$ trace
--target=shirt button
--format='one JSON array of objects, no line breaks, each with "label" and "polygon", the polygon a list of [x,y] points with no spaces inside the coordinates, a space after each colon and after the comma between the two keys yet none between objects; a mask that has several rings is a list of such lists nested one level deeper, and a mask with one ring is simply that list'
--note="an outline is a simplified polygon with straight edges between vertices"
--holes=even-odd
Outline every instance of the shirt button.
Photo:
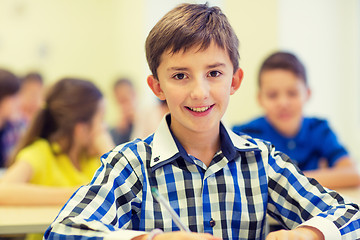
[{"label": "shirt button", "polygon": [[294,150],[296,147],[296,142],[294,140],[290,140],[289,142],[288,140],[287,147],[289,150]]},{"label": "shirt button", "polygon": [[214,227],[216,224],[215,219],[214,221],[211,217],[211,220],[209,222],[211,227]]}]

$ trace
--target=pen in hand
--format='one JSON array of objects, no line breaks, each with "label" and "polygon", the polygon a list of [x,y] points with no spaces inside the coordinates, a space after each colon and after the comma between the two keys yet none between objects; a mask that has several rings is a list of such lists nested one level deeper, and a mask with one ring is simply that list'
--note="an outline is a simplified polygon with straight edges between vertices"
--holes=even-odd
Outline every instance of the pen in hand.
[{"label": "pen in hand", "polygon": [[161,205],[169,212],[172,217],[172,218],[175,223],[180,229],[182,231],[191,232],[189,228],[181,222],[180,218],[174,210],[166,201],[163,197],[163,196],[159,194],[158,190],[154,187],[153,188],[152,186],[151,191],[154,197],[159,203]]}]

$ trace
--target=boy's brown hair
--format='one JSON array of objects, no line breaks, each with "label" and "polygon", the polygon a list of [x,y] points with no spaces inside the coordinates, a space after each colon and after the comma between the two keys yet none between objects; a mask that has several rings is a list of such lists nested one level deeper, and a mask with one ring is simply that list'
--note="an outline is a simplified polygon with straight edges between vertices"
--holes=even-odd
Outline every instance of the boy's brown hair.
[{"label": "boy's brown hair", "polygon": [[17,76],[16,76],[11,72],[7,70],[3,69],[0,69],[0,101],[1,101],[6,97],[15,95],[19,91],[20,87],[20,81]]},{"label": "boy's brown hair", "polygon": [[212,41],[218,46],[226,50],[234,67],[234,72],[238,69],[239,63],[239,53],[238,51],[239,41],[234,31],[225,16],[218,7],[210,7],[206,4],[182,4],[169,12],[153,27],[148,36],[145,43],[147,61],[150,69],[155,78],[158,79],[157,70],[160,64],[162,54],[168,50],[173,54],[183,50],[185,51],[196,45],[200,46],[199,50],[203,50],[207,49]]},{"label": "boy's brown hair", "polygon": [[296,75],[298,77],[304,82],[307,87],[308,85],[306,73],[306,70],[302,62],[293,54],[289,52],[283,52],[279,51],[272,54],[265,59],[260,68],[258,76],[258,85],[260,88],[261,84],[261,75],[264,71],[280,69],[289,71]]}]

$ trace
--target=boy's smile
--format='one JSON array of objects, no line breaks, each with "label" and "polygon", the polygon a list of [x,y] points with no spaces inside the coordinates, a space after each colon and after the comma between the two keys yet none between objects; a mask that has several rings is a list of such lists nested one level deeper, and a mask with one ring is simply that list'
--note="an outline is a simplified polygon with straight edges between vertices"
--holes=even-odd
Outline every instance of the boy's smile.
[{"label": "boy's smile", "polygon": [[193,114],[201,114],[209,112],[209,110],[216,104],[214,104],[210,106],[200,107],[187,107],[189,110],[193,112]]},{"label": "boy's smile", "polygon": [[190,135],[196,133],[217,134],[219,130],[219,123],[227,107],[230,95],[234,94],[240,85],[242,77],[242,72],[240,68],[234,75],[232,63],[226,51],[216,45],[212,42],[207,49],[203,50],[197,46],[185,51],[182,50],[176,53],[164,52],[161,58],[161,62],[157,70],[159,80],[155,80],[153,76],[149,76],[148,81],[151,88],[160,99],[166,100],[172,117],[171,124],[171,128],[175,135]]}]

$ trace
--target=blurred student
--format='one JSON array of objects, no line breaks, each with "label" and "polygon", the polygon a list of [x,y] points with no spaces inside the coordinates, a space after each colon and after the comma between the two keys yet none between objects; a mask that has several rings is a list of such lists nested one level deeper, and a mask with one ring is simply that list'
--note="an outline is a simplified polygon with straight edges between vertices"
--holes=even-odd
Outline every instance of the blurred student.
[{"label": "blurred student", "polygon": [[99,156],[113,147],[111,139],[104,126],[104,108],[103,95],[94,84],[86,80],[66,78],[61,80],[54,85],[47,94],[44,107],[38,113],[19,145],[15,155],[15,160],[0,180],[0,205],[59,205],[64,204],[74,191],[78,187],[89,182],[100,165]]},{"label": "blurred student", "polygon": [[293,54],[286,52],[276,52],[269,56],[263,63],[260,69],[258,77],[258,100],[266,115],[241,125],[237,125],[233,127],[233,131],[239,134],[241,132],[269,141],[276,146],[278,150],[287,154],[298,166],[304,172],[306,176],[314,178],[319,181],[322,185],[330,188],[347,187],[359,185],[360,178],[355,165],[344,146],[339,141],[336,135],[326,120],[313,117],[308,117],[304,116],[303,109],[311,94],[307,80],[305,68],[298,58]]},{"label": "blurred student", "polygon": [[152,106],[145,109],[142,109],[137,115],[135,127],[132,135],[132,139],[139,138],[143,139],[155,132],[164,116],[169,112],[169,109],[166,100],[162,100],[156,99],[156,102]]},{"label": "blurred student", "polygon": [[20,87],[20,81],[14,74],[9,71],[4,69],[0,69],[0,168],[4,168],[7,164],[10,154],[13,148],[17,142],[20,136],[21,132],[16,122],[11,121],[15,110],[16,112],[18,102],[17,95],[19,91]]},{"label": "blurred student", "polygon": [[119,78],[114,85],[114,93],[117,104],[119,107],[120,117],[116,124],[110,131],[113,140],[116,145],[124,143],[137,138],[144,138],[151,134],[155,131],[164,115],[169,112],[166,101],[156,99],[154,106],[139,109],[137,105],[138,102],[135,88],[132,82],[126,78]]},{"label": "blurred student", "polygon": [[129,141],[131,137],[133,131],[136,113],[136,103],[137,105],[136,92],[133,83],[129,79],[125,78],[119,78],[114,84],[113,89],[117,105],[118,105],[120,114],[120,118],[117,120],[116,124],[110,131],[113,140],[116,145]]},{"label": "blurred student", "polygon": [[44,85],[42,76],[36,72],[30,72],[24,76],[21,80],[21,87],[19,93],[19,102],[20,118],[25,124],[27,126],[41,107],[43,104],[44,98],[43,94],[44,90]]}]

